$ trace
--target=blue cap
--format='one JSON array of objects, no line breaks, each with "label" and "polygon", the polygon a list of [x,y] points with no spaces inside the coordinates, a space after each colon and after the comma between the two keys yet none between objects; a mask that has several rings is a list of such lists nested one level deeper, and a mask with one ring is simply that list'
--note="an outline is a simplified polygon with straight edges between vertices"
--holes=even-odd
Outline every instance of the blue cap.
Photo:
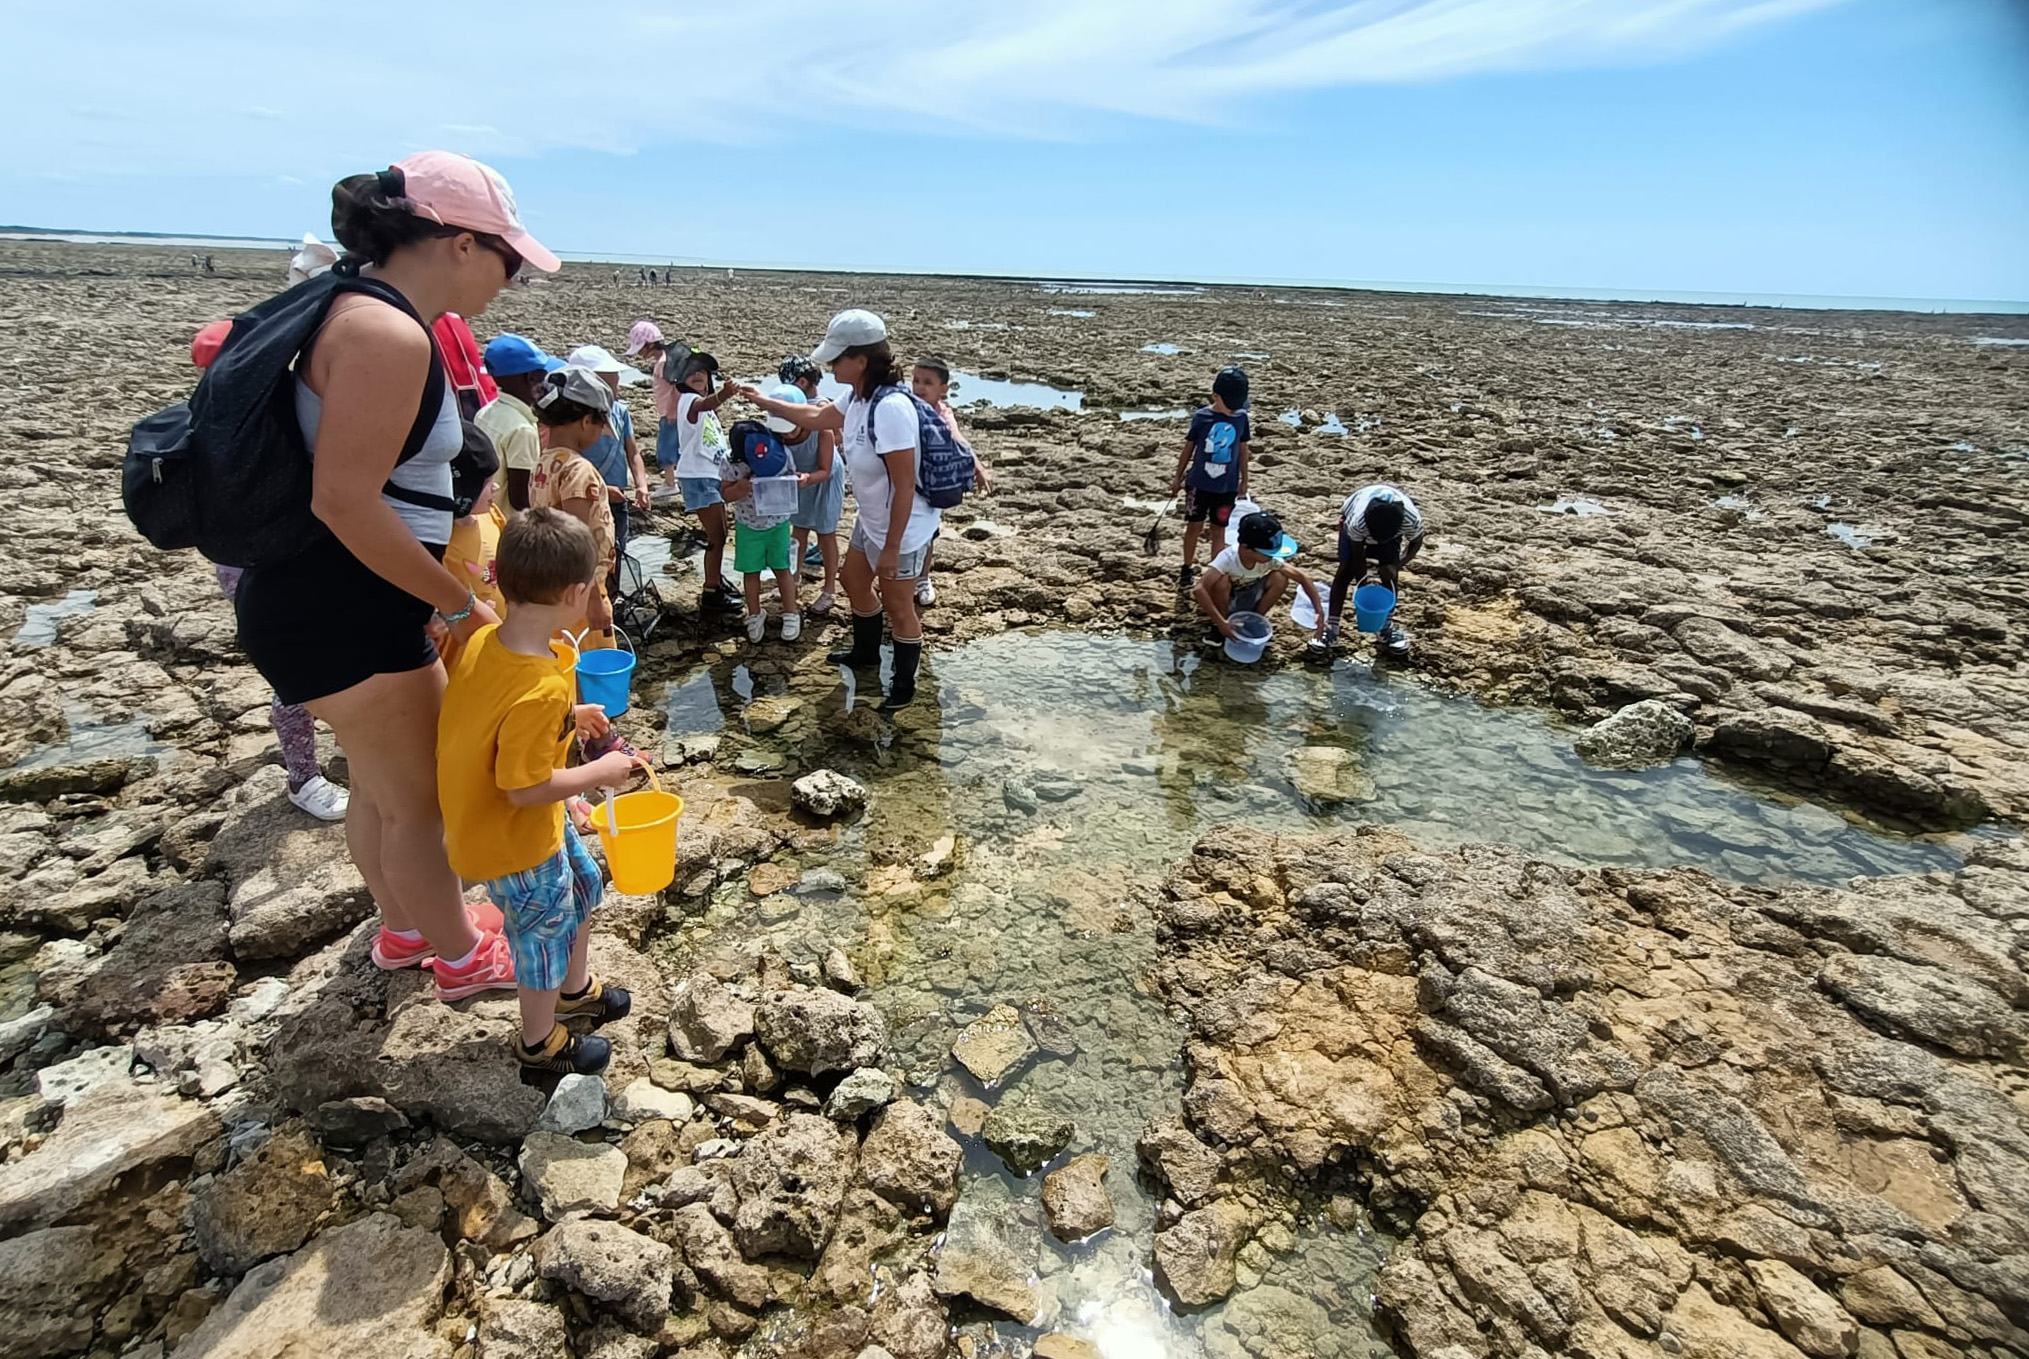
[{"label": "blue cap", "polygon": [[525,337],[514,334],[502,334],[489,342],[484,351],[483,362],[488,373],[495,378],[510,377],[535,372],[554,372],[566,366],[564,361],[551,356]]}]

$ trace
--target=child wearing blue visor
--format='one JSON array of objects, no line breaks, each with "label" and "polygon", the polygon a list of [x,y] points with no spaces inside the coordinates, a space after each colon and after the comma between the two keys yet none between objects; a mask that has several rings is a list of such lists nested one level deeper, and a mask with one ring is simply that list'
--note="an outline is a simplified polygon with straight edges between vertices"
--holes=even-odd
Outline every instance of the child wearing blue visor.
[{"label": "child wearing blue visor", "polygon": [[1316,638],[1312,646],[1323,647],[1325,612],[1313,580],[1291,562],[1299,547],[1273,514],[1258,511],[1240,520],[1236,543],[1218,553],[1193,588],[1194,601],[1223,639],[1237,635],[1229,616],[1237,611],[1267,615],[1286,595],[1292,584],[1306,592],[1318,619]]}]

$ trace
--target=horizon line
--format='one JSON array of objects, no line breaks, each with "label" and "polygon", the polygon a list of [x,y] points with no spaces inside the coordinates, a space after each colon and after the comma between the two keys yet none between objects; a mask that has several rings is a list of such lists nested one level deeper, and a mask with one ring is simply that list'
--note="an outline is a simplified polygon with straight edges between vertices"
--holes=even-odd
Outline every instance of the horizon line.
[{"label": "horizon line", "polygon": [[[564,263],[629,265],[639,268],[723,269],[761,272],[1081,285],[1122,285],[1132,289],[1263,287],[1461,297],[1514,298],[1567,302],[1713,306],[1780,311],[1888,311],[1911,314],[2014,315],[2029,313],[2029,300],[1990,298],[1931,298],[1895,295],[1729,292],[1684,289],[1396,280],[1302,279],[1214,275],[1183,278],[1137,278],[1124,275],[875,268],[804,262],[717,260],[694,256],[558,250]],[[228,235],[202,232],[116,231],[0,224],[0,239],[50,237],[67,244],[141,244],[170,241],[219,242],[222,249],[296,248],[301,238]],[[61,241],[64,237],[102,237],[95,242]]]}]

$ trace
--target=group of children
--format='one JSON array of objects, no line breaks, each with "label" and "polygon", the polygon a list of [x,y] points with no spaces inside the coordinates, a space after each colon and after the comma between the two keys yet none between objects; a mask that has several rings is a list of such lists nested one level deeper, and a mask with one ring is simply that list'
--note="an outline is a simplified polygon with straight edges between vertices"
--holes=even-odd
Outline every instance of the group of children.
[{"label": "group of children", "polygon": [[[1392,485],[1372,484],[1355,491],[1341,505],[1338,517],[1338,564],[1327,602],[1320,599],[1314,580],[1291,562],[1299,548],[1275,515],[1262,511],[1247,513],[1235,528],[1232,544],[1218,547],[1237,504],[1247,497],[1250,433],[1248,374],[1238,366],[1228,366],[1214,376],[1210,402],[1193,414],[1179,456],[1170,495],[1182,497],[1185,522],[1180,583],[1223,638],[1235,637],[1234,612],[1266,614],[1295,587],[1307,595],[1317,620],[1310,648],[1325,657],[1339,641],[1345,604],[1372,569],[1380,584],[1399,595],[1400,571],[1421,551],[1424,535],[1423,519],[1411,497]],[[1409,638],[1392,616],[1380,631],[1379,644],[1386,655],[1406,656]],[[1215,540],[1214,554],[1202,579],[1196,567],[1199,538],[1207,530]]]}]

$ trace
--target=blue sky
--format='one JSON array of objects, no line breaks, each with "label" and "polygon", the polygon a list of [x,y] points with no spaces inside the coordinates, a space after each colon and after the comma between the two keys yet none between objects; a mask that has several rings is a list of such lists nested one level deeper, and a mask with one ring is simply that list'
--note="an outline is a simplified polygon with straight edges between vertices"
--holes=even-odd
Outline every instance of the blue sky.
[{"label": "blue sky", "polygon": [[[531,228],[557,250],[890,269],[1181,278],[1359,279],[1583,288],[2029,300],[2029,4],[1999,0],[1168,0],[1161,7],[1085,0],[896,0],[860,8],[791,2],[729,13],[689,4],[587,0],[569,7],[501,0],[485,10],[354,0],[343,25],[381,50],[332,41],[257,0],[163,1],[97,26],[50,6],[14,16],[14,77],[0,99],[22,136],[0,148],[0,219],[37,225],[282,236],[326,228],[330,181],[434,144],[481,155],[511,178]],[[563,49],[590,39],[601,49],[576,60]],[[459,28],[457,11],[492,20]]]}]

